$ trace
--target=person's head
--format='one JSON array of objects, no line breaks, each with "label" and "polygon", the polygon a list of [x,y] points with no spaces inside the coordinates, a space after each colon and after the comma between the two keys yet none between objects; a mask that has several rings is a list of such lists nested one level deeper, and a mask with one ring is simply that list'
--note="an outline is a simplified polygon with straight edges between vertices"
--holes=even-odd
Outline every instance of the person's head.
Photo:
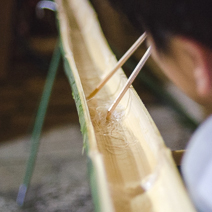
[{"label": "person's head", "polygon": [[171,80],[175,82],[179,87],[195,100],[203,104],[203,105],[212,104],[212,0],[109,0],[112,4],[123,12],[140,32],[147,31],[148,35],[148,42],[153,48],[152,54],[156,61],[161,67]]}]

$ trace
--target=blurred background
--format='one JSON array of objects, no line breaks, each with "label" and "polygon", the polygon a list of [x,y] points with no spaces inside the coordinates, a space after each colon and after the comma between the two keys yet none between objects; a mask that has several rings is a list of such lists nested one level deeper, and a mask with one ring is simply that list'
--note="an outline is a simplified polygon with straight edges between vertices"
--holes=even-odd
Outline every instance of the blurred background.
[{"label": "blurred background", "polygon": [[[82,154],[82,139],[75,104],[73,99],[70,86],[64,72],[62,61],[58,70],[45,120],[41,141],[40,149],[35,170],[24,208],[19,208],[15,202],[19,186],[22,182],[25,170],[25,165],[30,149],[30,138],[48,70],[49,65],[58,36],[54,12],[46,10],[43,18],[37,18],[36,13],[36,6],[39,0],[9,0],[0,2],[0,122],[0,211],[87,211],[93,211],[93,209],[86,168],[86,156]],[[173,85],[168,81],[154,62],[150,59],[142,72],[135,81],[133,85],[152,116],[168,147],[174,150],[179,149],[184,149],[191,134],[204,116],[202,108],[186,97]],[[110,46],[119,59],[140,35],[136,30],[123,16],[112,9],[106,0],[91,0]],[[128,77],[145,50],[144,44],[123,68]]]}]

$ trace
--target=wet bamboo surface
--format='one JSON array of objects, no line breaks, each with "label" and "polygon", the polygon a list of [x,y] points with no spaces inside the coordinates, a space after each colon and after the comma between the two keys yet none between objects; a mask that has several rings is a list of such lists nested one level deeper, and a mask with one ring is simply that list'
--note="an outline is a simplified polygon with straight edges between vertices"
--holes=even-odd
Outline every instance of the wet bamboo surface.
[{"label": "wet bamboo surface", "polygon": [[94,12],[86,0],[68,0],[58,1],[58,16],[62,45],[64,52],[64,57],[71,67],[72,73],[66,68],[67,74],[72,85],[77,87],[77,91],[75,95],[75,101],[80,102],[78,112],[82,109],[83,114],[79,114],[85,121],[86,128],[84,133],[87,135],[87,152],[93,164],[96,171],[96,185],[99,199],[100,211],[142,211],[149,212],[156,211],[161,212],[194,211],[172,159],[170,150],[165,146],[160,134],[143,104],[138,96],[132,87],[127,92],[112,115],[110,120],[106,120],[107,110],[118,94],[123,87],[127,79],[121,68],[94,98],[86,102],[86,97],[92,92],[107,72],[111,70],[117,62],[115,57],[110,50],[100,29]]}]

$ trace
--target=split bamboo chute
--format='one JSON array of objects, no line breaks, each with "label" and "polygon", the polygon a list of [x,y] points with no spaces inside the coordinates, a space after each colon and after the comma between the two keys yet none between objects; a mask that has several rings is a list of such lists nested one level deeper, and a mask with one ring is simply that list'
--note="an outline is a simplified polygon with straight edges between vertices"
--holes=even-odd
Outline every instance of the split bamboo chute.
[{"label": "split bamboo chute", "polygon": [[110,119],[106,119],[108,109],[115,100],[125,86],[127,79],[123,71],[119,68],[110,80],[101,89],[94,97],[86,101],[86,96],[92,93],[98,84],[102,81],[102,77],[106,75],[116,66],[117,62],[115,57],[109,48],[100,27],[93,9],[87,0],[56,0],[58,10],[57,15],[62,49],[64,58],[65,70],[71,85],[78,112],[87,155],[92,194],[96,211],[118,211],[122,212],[126,211],[163,212],[193,212],[195,210],[189,199],[173,160],[171,152],[165,145],[151,117],[133,88],[129,88],[111,115]]}]

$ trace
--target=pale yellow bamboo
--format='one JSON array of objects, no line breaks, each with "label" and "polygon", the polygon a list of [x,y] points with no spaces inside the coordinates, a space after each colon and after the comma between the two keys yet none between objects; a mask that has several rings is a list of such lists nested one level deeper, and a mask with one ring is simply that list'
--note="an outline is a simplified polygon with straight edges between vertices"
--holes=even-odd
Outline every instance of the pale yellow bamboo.
[{"label": "pale yellow bamboo", "polygon": [[70,68],[67,68],[67,74],[72,86],[75,99],[79,113],[85,141],[87,146],[89,160],[92,165],[91,176],[96,178],[91,187],[96,186],[96,193],[98,197],[98,201],[95,205],[99,206],[98,211],[109,211],[132,212],[136,211],[155,212],[194,212],[195,210],[189,199],[182,182],[171,155],[171,151],[166,147],[155,125],[148,112],[136,93],[133,88],[125,95],[110,120],[106,120],[108,106],[120,92],[127,80],[120,68],[101,90],[101,95],[86,102],[85,96],[89,95],[95,87],[96,83],[100,81],[103,74],[107,74],[107,70],[111,70],[117,63],[114,56],[110,50],[100,28],[94,12],[88,0],[57,0],[61,40],[64,51],[64,58]]}]

